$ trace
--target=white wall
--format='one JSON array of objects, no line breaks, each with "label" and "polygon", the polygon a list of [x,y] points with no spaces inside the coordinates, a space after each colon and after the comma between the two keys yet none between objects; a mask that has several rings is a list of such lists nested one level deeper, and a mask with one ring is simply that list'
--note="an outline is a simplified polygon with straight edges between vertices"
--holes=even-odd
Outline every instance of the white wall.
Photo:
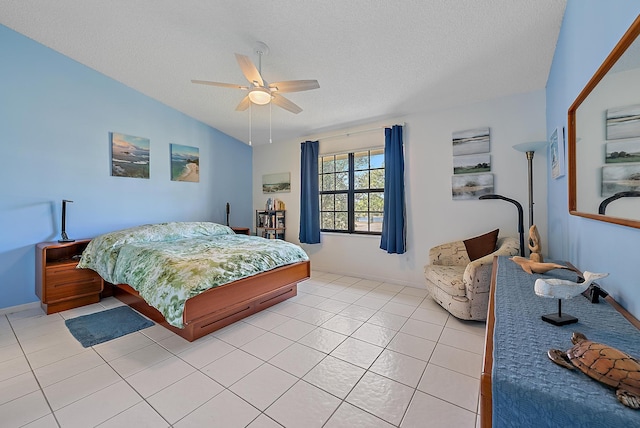
[{"label": "white wall", "polygon": [[[313,269],[382,280],[420,287],[424,286],[423,267],[427,260],[429,248],[440,243],[472,237],[496,228],[501,228],[501,234],[517,236],[517,211],[513,205],[502,201],[453,201],[451,197],[452,155],[452,132],[486,126],[490,127],[492,171],[494,175],[495,192],[519,201],[525,209],[525,229],[528,224],[527,162],[524,154],[513,149],[513,145],[525,142],[545,140],[545,95],[543,90],[437,112],[411,114],[348,129],[340,129],[291,141],[255,146],[253,153],[253,203],[255,209],[262,209],[269,195],[261,194],[262,174],[291,171],[291,193],[274,194],[287,204],[287,241],[299,243],[300,143],[304,140],[320,139],[320,153],[337,151],[335,139],[322,140],[322,136],[352,132],[404,122],[405,172],[407,215],[407,252],[402,255],[391,255],[379,249],[379,236],[356,236],[323,232],[321,244],[303,245],[310,257]],[[534,185],[535,221],[542,237],[547,235],[546,200],[547,151],[534,155]],[[351,143],[346,138],[343,150],[350,150],[354,144],[362,146],[362,137],[371,133],[360,133]]]}]

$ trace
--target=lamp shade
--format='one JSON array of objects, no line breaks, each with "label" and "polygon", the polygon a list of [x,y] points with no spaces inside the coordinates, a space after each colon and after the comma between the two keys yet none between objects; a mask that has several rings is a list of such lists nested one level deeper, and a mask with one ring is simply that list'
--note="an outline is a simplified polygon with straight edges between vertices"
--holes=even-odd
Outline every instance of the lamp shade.
[{"label": "lamp shade", "polygon": [[268,104],[271,100],[271,93],[265,89],[260,87],[256,87],[251,90],[248,95],[249,99],[255,104],[259,105],[263,105]]},{"label": "lamp shade", "polygon": [[538,141],[536,142],[529,142],[517,144],[513,146],[514,149],[521,152],[534,152],[543,148],[547,146],[549,142],[545,141]]}]

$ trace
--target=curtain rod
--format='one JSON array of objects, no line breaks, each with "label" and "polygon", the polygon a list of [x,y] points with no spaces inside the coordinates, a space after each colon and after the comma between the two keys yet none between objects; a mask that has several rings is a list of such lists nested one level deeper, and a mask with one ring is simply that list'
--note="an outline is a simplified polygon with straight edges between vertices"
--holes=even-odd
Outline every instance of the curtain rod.
[{"label": "curtain rod", "polygon": [[[347,137],[357,134],[375,131],[381,129],[387,128],[394,125],[388,125],[386,126],[380,126],[373,128],[344,133],[327,136],[325,137],[317,138],[318,141],[324,140],[342,137],[346,136]],[[406,122],[401,122],[403,123],[401,123],[396,125],[404,126]]]}]

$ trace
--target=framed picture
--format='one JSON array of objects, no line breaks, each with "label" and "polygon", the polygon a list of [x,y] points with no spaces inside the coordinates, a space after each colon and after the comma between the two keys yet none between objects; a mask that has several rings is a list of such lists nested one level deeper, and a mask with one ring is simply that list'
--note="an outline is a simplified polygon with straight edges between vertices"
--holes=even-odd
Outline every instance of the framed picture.
[{"label": "framed picture", "polygon": [[618,192],[631,191],[640,191],[640,164],[632,164],[628,165],[624,165],[606,166],[602,167],[602,186],[601,197],[607,197],[612,196]]},{"label": "framed picture", "polygon": [[490,172],[491,170],[491,155],[487,152],[482,154],[466,155],[453,157],[453,171],[454,175],[475,173]]},{"label": "framed picture", "polygon": [[605,163],[625,163],[640,162],[640,140],[611,142],[606,144],[606,150]]},{"label": "framed picture", "polygon": [[150,173],[150,140],[146,138],[127,135],[122,133],[110,132],[111,156],[112,161],[111,172],[111,176],[139,178],[149,179]]},{"label": "framed picture", "polygon": [[483,153],[488,153],[490,150],[490,131],[488,126],[484,128],[479,128],[462,131],[453,132],[452,134],[453,156]]},{"label": "framed picture", "polygon": [[170,152],[171,164],[171,181],[199,182],[199,148],[175,144],[171,144]]},{"label": "framed picture", "polygon": [[452,176],[452,196],[453,200],[469,200],[478,199],[480,196],[493,193],[494,183],[493,174],[489,173],[484,173],[482,174],[472,174],[456,175]]},{"label": "framed picture", "polygon": [[629,138],[640,137],[640,104],[608,109],[606,113],[606,139],[609,140]]},{"label": "framed picture", "polygon": [[291,188],[290,181],[290,171],[285,173],[266,174],[262,176],[262,183],[263,193],[269,193],[290,192]]},{"label": "framed picture", "polygon": [[552,178],[556,179],[565,175],[565,156],[564,131],[564,127],[556,127],[551,135],[549,147],[550,147],[551,172]]}]

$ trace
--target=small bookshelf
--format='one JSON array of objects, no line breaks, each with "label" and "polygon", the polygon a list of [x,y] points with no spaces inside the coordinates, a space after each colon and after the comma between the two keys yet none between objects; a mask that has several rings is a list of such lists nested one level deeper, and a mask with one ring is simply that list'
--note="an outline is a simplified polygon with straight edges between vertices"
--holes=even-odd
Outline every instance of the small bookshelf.
[{"label": "small bookshelf", "polygon": [[285,239],[286,221],[286,210],[256,210],[256,231],[257,235],[269,239]]}]

